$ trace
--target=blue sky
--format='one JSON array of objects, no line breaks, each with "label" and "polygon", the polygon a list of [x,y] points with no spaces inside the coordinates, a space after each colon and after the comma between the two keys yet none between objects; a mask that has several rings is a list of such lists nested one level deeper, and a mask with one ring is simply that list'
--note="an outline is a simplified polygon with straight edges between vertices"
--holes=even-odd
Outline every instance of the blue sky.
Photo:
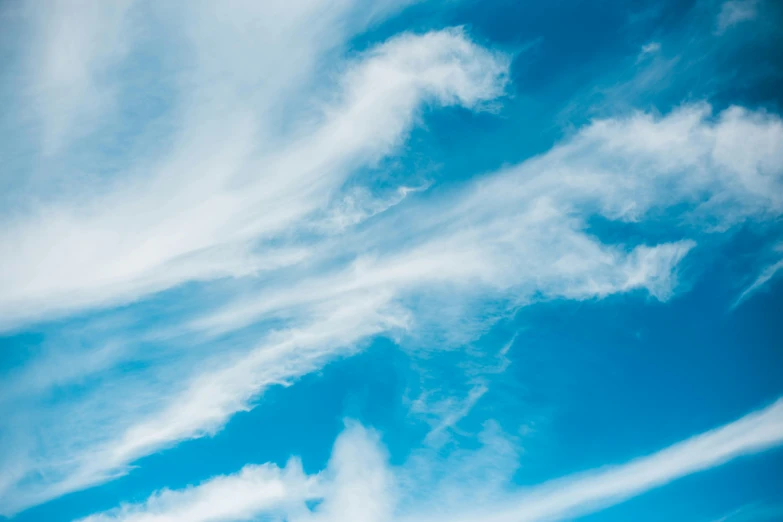
[{"label": "blue sky", "polygon": [[591,2],[429,1],[168,2],[83,0],[0,4],[0,92],[5,106],[0,122],[0,519],[22,522],[284,522],[771,521],[783,519],[783,126],[783,6],[772,0],[616,1]]}]

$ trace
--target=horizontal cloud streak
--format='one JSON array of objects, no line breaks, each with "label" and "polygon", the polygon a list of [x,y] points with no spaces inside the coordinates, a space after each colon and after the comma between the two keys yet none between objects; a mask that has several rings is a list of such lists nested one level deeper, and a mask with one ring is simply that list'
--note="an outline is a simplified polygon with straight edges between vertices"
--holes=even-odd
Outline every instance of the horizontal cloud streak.
[{"label": "horizontal cloud streak", "polygon": [[131,522],[201,522],[227,520],[253,520],[260,512],[273,513],[305,509],[304,500],[318,497],[317,478],[304,476],[300,462],[293,460],[283,470],[271,465],[247,466],[235,475],[214,478],[204,484],[182,491],[164,490],[152,497],[142,506],[127,505],[112,514],[92,516],[82,520],[93,522],[116,520]]}]

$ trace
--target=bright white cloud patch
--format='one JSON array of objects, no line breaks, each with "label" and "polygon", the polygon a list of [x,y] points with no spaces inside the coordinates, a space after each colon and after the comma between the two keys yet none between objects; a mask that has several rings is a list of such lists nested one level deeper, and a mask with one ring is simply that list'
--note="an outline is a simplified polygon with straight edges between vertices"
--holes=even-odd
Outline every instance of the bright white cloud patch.
[{"label": "bright white cloud patch", "polygon": [[[467,500],[473,498],[472,481],[443,481],[444,489],[415,500],[418,490],[433,487],[429,482],[418,482],[429,477],[423,468],[446,464],[448,474],[460,474],[464,461],[438,463],[433,453],[425,463],[418,459],[398,468],[389,465],[376,434],[353,424],[337,439],[328,469],[315,476],[304,476],[295,462],[282,471],[270,466],[248,466],[236,475],[216,478],[198,486],[181,491],[166,491],[156,494],[143,504],[124,506],[117,510],[84,518],[81,522],[127,522],[200,521],[231,522],[256,518],[265,515],[282,516],[291,522],[357,520],[369,522],[394,521],[534,522],[571,519],[612,505],[690,474],[712,468],[735,458],[783,444],[783,401],[779,402],[719,428],[688,439],[650,455],[613,467],[566,477],[521,491],[514,491],[509,484],[498,484],[492,501],[482,505]],[[470,469],[470,475],[475,478],[485,472],[494,473],[491,461],[483,461],[484,469]],[[315,508],[307,510],[305,501],[318,501]]]},{"label": "bright white cloud patch", "polygon": [[208,482],[195,487],[180,491],[163,490],[151,498],[142,506],[126,505],[109,514],[92,516],[85,519],[93,522],[116,520],[132,522],[177,522],[181,521],[198,522],[229,520],[253,520],[260,513],[278,514],[306,510],[304,500],[319,497],[318,477],[309,477],[304,474],[298,461],[293,460],[282,470],[273,465],[247,466],[235,475],[213,478]]}]

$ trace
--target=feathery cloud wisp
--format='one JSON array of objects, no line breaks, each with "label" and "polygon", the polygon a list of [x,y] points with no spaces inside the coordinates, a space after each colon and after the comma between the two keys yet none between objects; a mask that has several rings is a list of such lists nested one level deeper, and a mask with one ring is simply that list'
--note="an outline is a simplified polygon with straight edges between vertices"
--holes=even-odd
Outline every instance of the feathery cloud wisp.
[{"label": "feathery cloud wisp", "polygon": [[[746,288],[739,295],[732,305],[732,309],[737,307],[761,289],[777,276],[783,269],[783,258],[764,267],[754,281]],[[783,251],[783,245],[778,245],[775,251]]]}]

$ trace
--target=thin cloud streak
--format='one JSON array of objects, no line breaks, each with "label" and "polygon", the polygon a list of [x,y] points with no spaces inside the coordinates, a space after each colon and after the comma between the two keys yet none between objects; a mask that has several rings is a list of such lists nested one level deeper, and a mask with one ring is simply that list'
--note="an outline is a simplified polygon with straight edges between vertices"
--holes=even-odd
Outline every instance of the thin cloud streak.
[{"label": "thin cloud streak", "polygon": [[577,517],[612,505],[690,474],[709,469],[741,456],[761,452],[783,444],[783,398],[771,405],[729,424],[689,439],[653,454],[616,467],[579,477],[546,484],[520,496],[516,504],[487,517],[457,517],[452,520],[464,521],[483,520],[494,522],[516,521],[521,522]]},{"label": "thin cloud streak", "polygon": [[[731,306],[731,310],[736,308],[756,293],[761,290],[783,270],[783,259],[782,259],[767,266],[761,271],[757,277],[748,287],[744,289]],[[775,250],[782,251],[783,247],[779,247]]]}]

